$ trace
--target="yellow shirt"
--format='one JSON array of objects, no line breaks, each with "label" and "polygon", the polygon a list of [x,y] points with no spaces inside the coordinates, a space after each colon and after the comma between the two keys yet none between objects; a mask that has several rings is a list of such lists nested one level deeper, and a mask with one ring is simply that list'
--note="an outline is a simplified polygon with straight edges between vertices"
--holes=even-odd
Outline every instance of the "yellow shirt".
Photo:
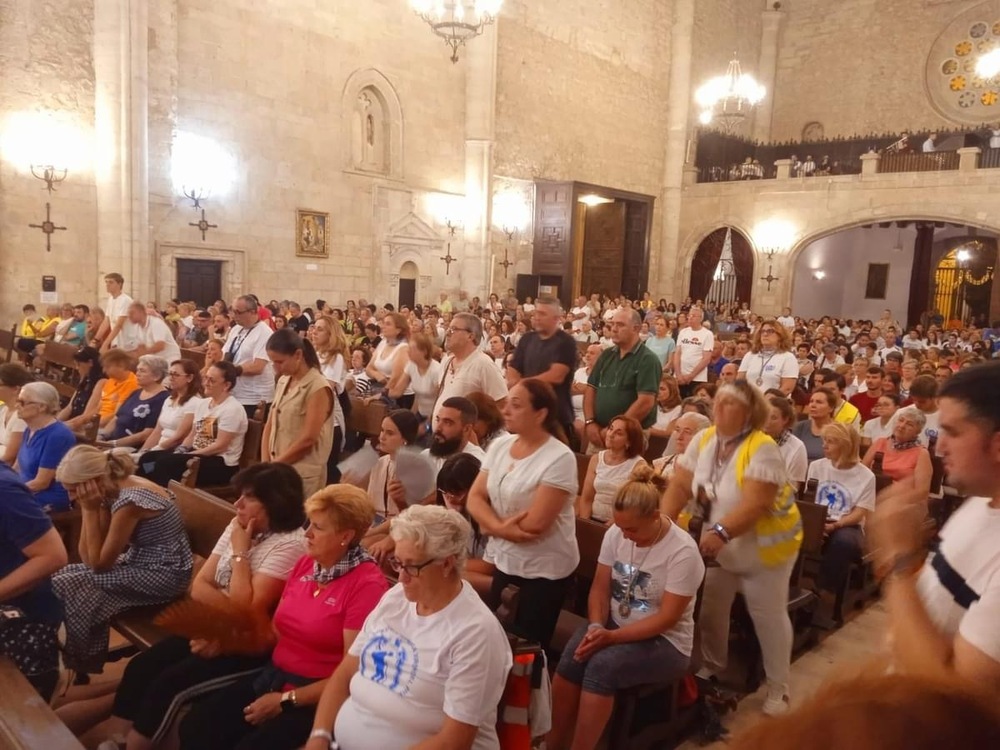
[{"label": "yellow shirt", "polygon": [[127,377],[119,381],[109,377],[106,381],[102,391],[99,412],[101,418],[114,415],[123,402],[139,387],[134,373],[129,372]]},{"label": "yellow shirt", "polygon": [[858,426],[860,422],[860,412],[854,405],[844,400],[842,405],[834,412],[833,419],[837,422],[849,425]]}]

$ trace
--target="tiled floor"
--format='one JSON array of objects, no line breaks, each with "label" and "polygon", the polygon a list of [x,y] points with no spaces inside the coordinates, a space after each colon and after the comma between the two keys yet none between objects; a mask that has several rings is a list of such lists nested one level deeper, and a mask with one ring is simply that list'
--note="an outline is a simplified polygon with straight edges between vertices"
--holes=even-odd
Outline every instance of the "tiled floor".
[{"label": "tiled floor", "polygon": [[[877,601],[840,629],[828,636],[817,646],[792,663],[790,686],[793,706],[813,693],[822,683],[843,671],[849,671],[883,652],[887,627],[887,614],[882,604]],[[765,695],[763,686],[757,693],[742,700],[736,712],[726,717],[724,723],[732,731],[751,725],[763,716],[760,711]],[[679,746],[679,750],[695,750],[701,746],[691,740]],[[720,742],[707,746],[713,750],[720,750],[728,746]]]}]

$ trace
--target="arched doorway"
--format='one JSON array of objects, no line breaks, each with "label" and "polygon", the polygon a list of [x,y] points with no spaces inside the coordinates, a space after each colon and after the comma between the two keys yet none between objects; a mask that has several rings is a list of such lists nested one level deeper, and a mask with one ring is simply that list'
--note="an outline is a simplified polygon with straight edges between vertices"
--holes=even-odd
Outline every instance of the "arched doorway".
[{"label": "arched doorway", "polygon": [[932,293],[932,306],[946,321],[977,322],[984,324],[989,318],[996,254],[996,240],[975,238],[963,241],[948,250],[938,263],[934,275],[934,287]]},{"label": "arched doorway", "polygon": [[417,292],[416,287],[418,275],[418,270],[416,264],[411,261],[407,261],[401,266],[399,274],[398,308],[407,307],[412,310],[415,304],[416,296]]},{"label": "arched doorway", "polygon": [[749,239],[735,228],[723,227],[712,232],[702,240],[692,260],[690,284],[688,293],[692,300],[699,299],[719,305],[746,302],[750,303],[753,284],[754,264],[753,253]]}]

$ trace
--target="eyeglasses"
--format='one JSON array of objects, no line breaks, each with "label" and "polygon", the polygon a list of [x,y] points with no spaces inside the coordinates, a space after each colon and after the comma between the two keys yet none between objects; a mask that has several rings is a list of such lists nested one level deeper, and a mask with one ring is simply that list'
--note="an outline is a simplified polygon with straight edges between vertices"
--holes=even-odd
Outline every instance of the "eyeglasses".
[{"label": "eyeglasses", "polygon": [[395,556],[393,555],[388,558],[389,566],[397,573],[405,572],[410,578],[418,578],[422,570],[433,563],[438,562],[438,558],[432,558],[420,564],[404,564]]},{"label": "eyeglasses", "polygon": [[19,399],[15,401],[15,406],[18,408],[24,407],[32,405],[37,405],[42,406],[41,402],[36,402],[24,401]]},{"label": "eyeglasses", "polygon": [[470,329],[450,327],[446,330],[447,335],[456,332],[462,332],[471,333]]},{"label": "eyeglasses", "polygon": [[760,331],[761,334],[769,334],[776,333],[776,330],[772,328],[762,328]]}]

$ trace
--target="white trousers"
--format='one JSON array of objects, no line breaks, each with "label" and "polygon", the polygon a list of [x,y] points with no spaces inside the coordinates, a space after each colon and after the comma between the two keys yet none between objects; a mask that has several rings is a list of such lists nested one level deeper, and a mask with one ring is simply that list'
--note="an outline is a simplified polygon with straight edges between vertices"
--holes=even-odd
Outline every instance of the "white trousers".
[{"label": "white trousers", "polygon": [[793,629],[787,611],[790,576],[795,563],[795,555],[790,560],[779,566],[768,568],[761,565],[748,572],[735,573],[720,567],[708,567],[698,623],[700,639],[701,673],[715,674],[724,670],[727,665],[731,607],[737,591],[743,594],[760,645],[764,669],[770,693],[787,694],[793,636]]}]

